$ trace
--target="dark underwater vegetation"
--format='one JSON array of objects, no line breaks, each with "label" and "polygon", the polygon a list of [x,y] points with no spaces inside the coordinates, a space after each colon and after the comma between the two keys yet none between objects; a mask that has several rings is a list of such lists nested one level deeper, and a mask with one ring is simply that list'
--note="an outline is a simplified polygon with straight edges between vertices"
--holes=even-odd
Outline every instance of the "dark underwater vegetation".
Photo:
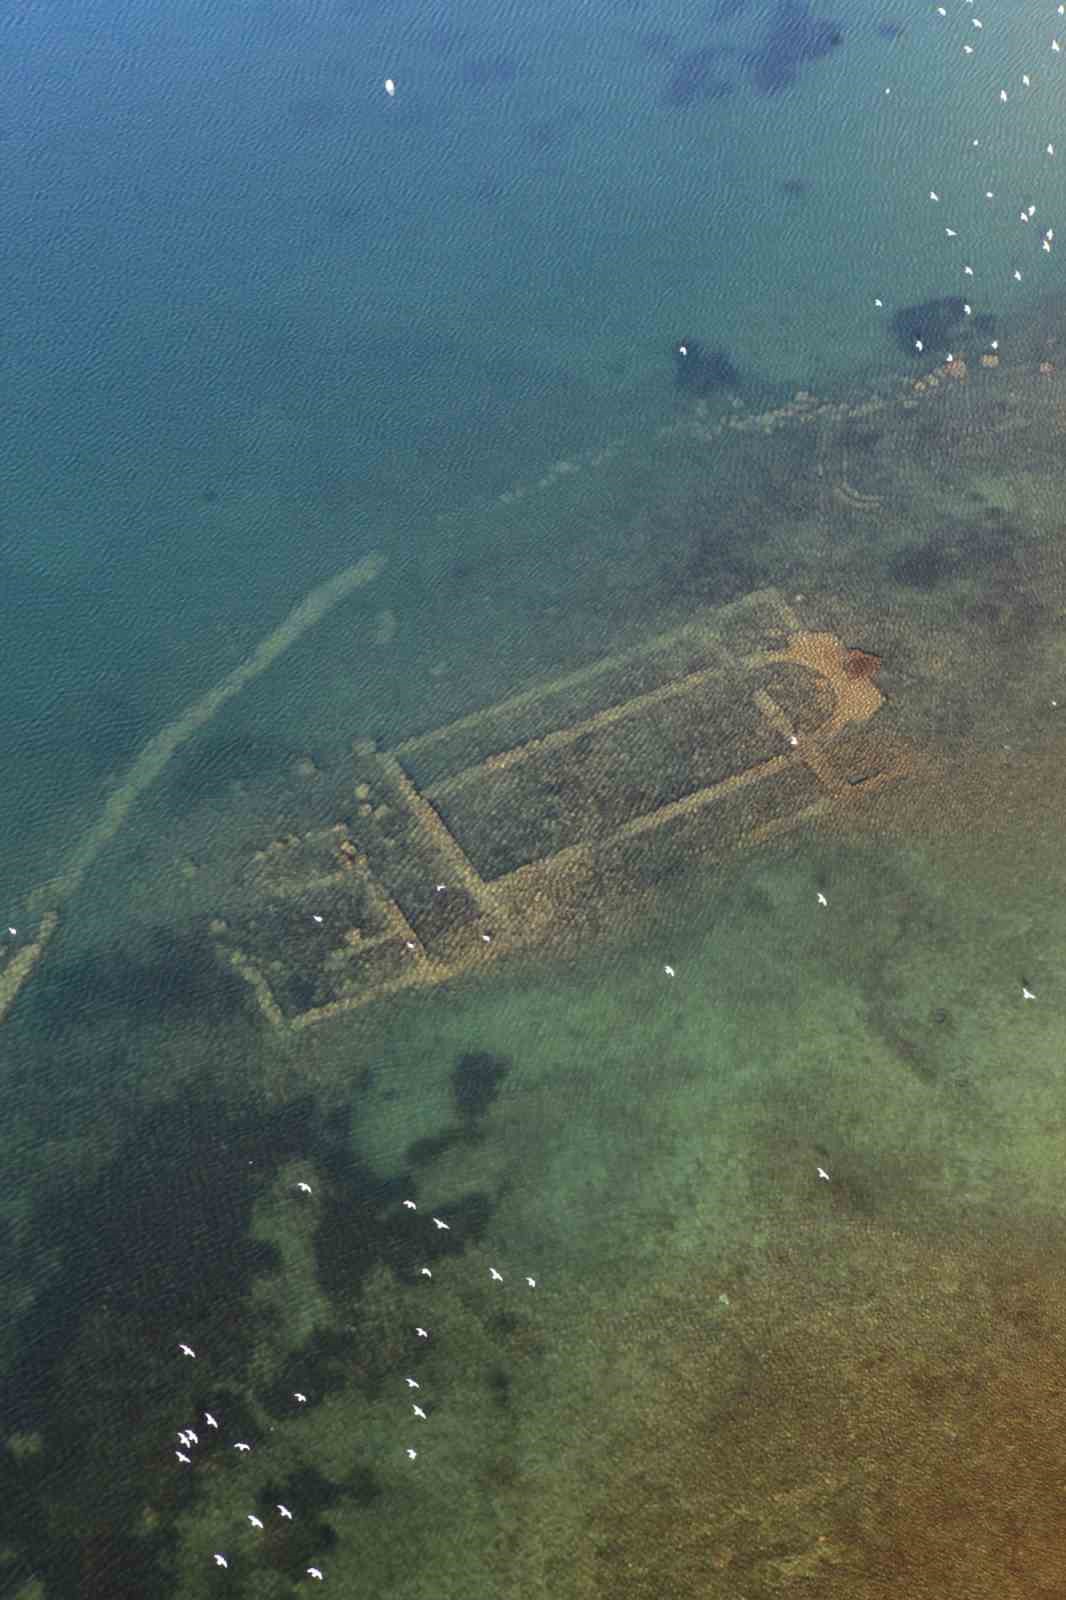
[{"label": "dark underwater vegetation", "polygon": [[[36,1300],[19,1330],[19,1362],[3,1381],[3,1406],[12,1431],[40,1439],[40,1451],[0,1457],[0,1528],[12,1555],[7,1568],[41,1572],[52,1595],[73,1600],[117,1600],[165,1593],[173,1540],[166,1519],[197,1493],[195,1480],[171,1472],[174,1418],[211,1404],[240,1421],[240,1396],[259,1331],[245,1313],[244,1298],[253,1279],[273,1266],[271,1249],[250,1239],[251,1208],[278,1163],[298,1153],[308,1134],[309,1102],[263,1115],[229,1109],[202,1084],[170,1102],[131,1119],[99,1174],[72,1193],[69,1179],[41,1187],[34,1202],[29,1236],[52,1244],[31,1275],[41,1282]],[[176,1342],[195,1328],[197,1341],[212,1352],[210,1384],[175,1354]],[[146,1527],[143,1509],[153,1500],[162,1510],[158,1526]]]},{"label": "dark underwater vegetation", "polygon": [[781,0],[769,21],[764,39],[746,62],[754,86],[761,94],[775,94],[795,84],[802,68],[827,56],[844,43],[843,29],[837,22],[815,15],[805,0]]},{"label": "dark underwater vegetation", "polygon": [[943,296],[899,308],[891,318],[890,327],[893,338],[900,349],[911,356],[916,355],[919,341],[927,354],[940,354],[960,338],[987,337],[995,332],[995,318],[987,313],[970,316],[966,310],[966,303],[961,296]]},{"label": "dark underwater vegetation", "polygon": [[[315,1372],[309,1416],[324,1396],[351,1388],[373,1398],[400,1369],[417,1365],[419,1353],[375,1322],[364,1325],[360,1293],[369,1274],[385,1268],[402,1283],[419,1284],[403,1200],[419,1193],[414,1169],[383,1181],[351,1153],[350,1126],[358,1100],[324,1118],[308,1095],[273,1109],[234,1106],[194,1081],[171,1100],[144,1111],[125,1105],[124,1126],[98,1174],[72,1190],[69,1178],[39,1188],[28,1229],[36,1259],[24,1260],[10,1229],[0,1230],[0,1267],[37,1280],[37,1295],[17,1330],[18,1360],[0,1388],[12,1446],[0,1453],[0,1584],[37,1572],[53,1600],[144,1600],[173,1593],[174,1519],[206,1492],[213,1474],[240,1470],[227,1441],[257,1435],[257,1415],[291,1415],[292,1391]],[[279,1268],[274,1248],[251,1237],[252,1212],[276,1181],[279,1167],[315,1146],[321,1198],[313,1236],[317,1279],[344,1326],[313,1331],[269,1383],[256,1383],[250,1366],[257,1346],[271,1331],[249,1301],[254,1280]],[[302,1507],[299,1521],[269,1528],[262,1545],[266,1562],[296,1579],[337,1537],[318,1515],[345,1498],[370,1507],[383,1493],[374,1471],[356,1449],[350,1469],[335,1483],[301,1460],[258,1493],[259,1510],[292,1501]],[[470,1139],[496,1095],[509,1063],[476,1049],[460,1057],[452,1074],[459,1138]],[[473,1191],[440,1212],[452,1225],[419,1245],[419,1265],[460,1254],[481,1237],[493,1213],[491,1197]],[[192,1470],[174,1472],[173,1429],[207,1409],[225,1418],[225,1438],[204,1427]],[[176,1349],[181,1338],[195,1343],[200,1362],[183,1360]]]},{"label": "dark underwater vegetation", "polygon": [[707,349],[699,340],[685,338],[676,344],[673,351],[675,380],[677,388],[697,399],[705,399],[720,390],[736,390],[741,382],[739,372],[727,352],[720,348]]},{"label": "dark underwater vegetation", "polygon": [[736,83],[722,73],[721,68],[724,52],[713,46],[705,46],[688,51],[677,60],[663,90],[662,104],[674,107],[688,106],[698,101],[722,98],[735,92]]},{"label": "dark underwater vegetation", "polygon": [[[743,50],[731,34],[727,24],[746,9],[745,0],[725,0],[712,10],[712,20],[722,27],[726,39],[694,46],[675,59],[661,93],[662,104],[677,108],[728,96],[738,87],[737,68],[759,95],[775,95],[796,85],[804,68],[830,55],[845,42],[841,23],[816,14],[806,0],[779,0],[769,13],[756,46]],[[670,35],[653,31],[642,36],[641,41],[648,54],[663,54],[669,47]]]}]

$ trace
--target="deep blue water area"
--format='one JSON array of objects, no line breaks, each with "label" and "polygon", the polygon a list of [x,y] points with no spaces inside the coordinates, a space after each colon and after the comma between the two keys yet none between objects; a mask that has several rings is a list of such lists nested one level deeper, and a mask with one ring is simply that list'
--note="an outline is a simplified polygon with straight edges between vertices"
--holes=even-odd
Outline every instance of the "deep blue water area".
[{"label": "deep blue water area", "polygon": [[[568,450],[653,423],[672,406],[670,345],[685,334],[728,345],[744,370],[792,383],[840,363],[885,357],[882,332],[851,293],[828,311],[780,279],[786,258],[823,270],[825,218],[845,206],[854,249],[868,220],[848,198],[848,152],[825,142],[842,121],[877,121],[876,76],[939,70],[928,17],[916,7],[824,17],[801,4],[453,10],[440,4],[195,7],[12,5],[4,19],[0,282],[5,310],[5,493],[0,561],[12,683],[3,710],[11,753],[7,813],[30,855],[53,815],[60,825],[188,692],[227,664],[233,632],[277,611],[362,541],[397,552],[425,537],[432,514],[497,490]],[[749,280],[747,238],[767,265],[766,282]]]}]

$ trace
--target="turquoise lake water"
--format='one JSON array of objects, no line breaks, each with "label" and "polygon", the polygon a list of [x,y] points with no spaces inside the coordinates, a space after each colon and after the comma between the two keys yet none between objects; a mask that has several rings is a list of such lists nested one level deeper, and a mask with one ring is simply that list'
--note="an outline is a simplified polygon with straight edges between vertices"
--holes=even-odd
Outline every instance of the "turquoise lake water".
[{"label": "turquoise lake water", "polygon": [[[996,1478],[1012,1416],[1066,1439],[1061,1173],[1061,756],[1052,709],[1066,702],[1056,388],[1062,303],[1065,18],[1033,1],[703,0],[497,6],[417,0],[226,4],[12,0],[0,22],[0,303],[3,319],[0,1073],[6,1117],[0,1249],[4,1298],[0,1592],[29,1600],[296,1594],[311,1589],[381,1600],[504,1600],[508,1596],[1031,1595],[1066,1591],[1066,1558],[1051,1508],[1060,1446],[1027,1436],[1027,1466]],[[681,794],[598,744],[610,691],[686,737],[685,760],[732,791],[779,769],[824,713],[791,679],[814,664],[836,684],[879,682],[840,722],[891,730],[876,749],[808,763],[834,805],[788,796],[736,836],[761,848],[638,862],[639,818]],[[415,741],[411,835],[395,834],[390,906],[344,902],[316,849],[385,850],[400,802],[371,759]],[[344,990],[326,980],[379,925],[427,947],[434,980],[319,1016]],[[474,863],[479,970],[450,922],[433,806]],[[557,763],[535,802],[505,775],[481,810],[468,794],[528,740]],[[986,1493],[1015,1532],[970,1569]],[[566,883],[507,888],[494,881],[558,851]],[[439,730],[502,702],[498,721],[434,754]],[[593,870],[574,843],[617,828],[620,854]],[[714,682],[714,713],[685,712],[688,678]],[[943,1450],[974,1474],[941,1499]],[[300,899],[278,888],[299,839]],[[610,780],[569,799],[581,762]],[[843,808],[873,778],[872,821]],[[568,706],[567,740],[537,696]],[[783,684],[797,720],[765,707]],[[364,563],[343,594],[318,587]]]}]

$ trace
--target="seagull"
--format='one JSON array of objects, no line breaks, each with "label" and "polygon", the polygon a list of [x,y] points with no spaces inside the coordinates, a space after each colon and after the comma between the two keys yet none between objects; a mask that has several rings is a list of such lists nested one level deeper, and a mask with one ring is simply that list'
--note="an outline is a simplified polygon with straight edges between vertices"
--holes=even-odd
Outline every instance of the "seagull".
[{"label": "seagull", "polygon": [[178,1432],[177,1436],[180,1442],[186,1449],[191,1447],[193,1441],[191,1436],[183,1430]]},{"label": "seagull", "polygon": [[423,1409],[417,1404],[412,1405],[413,1414],[417,1417],[423,1420],[428,1420],[427,1415]]},{"label": "seagull", "polygon": [[489,1268],[491,1281],[502,1282],[503,1280],[502,1276],[494,1266]]},{"label": "seagull", "polygon": [[298,1181],[296,1186],[299,1191],[309,1194],[313,1193],[312,1187],[306,1181]]},{"label": "seagull", "polygon": [[405,1199],[402,1203],[403,1207],[410,1210],[416,1210],[417,1206],[415,1201],[411,1199]]},{"label": "seagull", "polygon": [[237,1442],[234,1446],[235,1450],[242,1452],[246,1452],[250,1451],[251,1447],[248,1443],[242,1442]]},{"label": "seagull", "polygon": [[434,1223],[439,1230],[450,1231],[450,1225],[438,1217],[434,1215],[432,1219]]},{"label": "seagull", "polygon": [[258,1517],[253,1514],[247,1514],[247,1519],[253,1528],[261,1530],[264,1528],[264,1524]]},{"label": "seagull", "polygon": [[179,1343],[178,1347],[181,1354],[184,1356],[195,1359],[196,1357],[196,1353],[187,1343]]},{"label": "seagull", "polygon": [[193,1444],[198,1444],[199,1440],[198,1435],[190,1428],[185,1430],[188,1438]]},{"label": "seagull", "polygon": [[415,1330],[417,1337],[424,1339],[429,1339],[428,1331],[419,1326],[416,1326]]},{"label": "seagull", "polygon": [[412,1389],[419,1389],[420,1385],[417,1381],[410,1377],[406,1377],[405,1381],[408,1387]]},{"label": "seagull", "polygon": [[320,1569],[314,1566],[310,1566],[306,1569],[308,1575],[312,1578],[321,1581],[323,1580],[323,1575]]},{"label": "seagull", "polygon": [[175,1455],[180,1462],[184,1464],[191,1464],[190,1458],[180,1450],[176,1450]]},{"label": "seagull", "polygon": [[424,1276],[431,1279],[433,1275],[431,1269],[425,1266],[420,1269],[420,1275]]},{"label": "seagull", "polygon": [[307,1396],[299,1391],[293,1393],[293,1397],[298,1403],[303,1404],[307,1402]]},{"label": "seagull", "polygon": [[411,1447],[407,1447],[405,1452],[409,1459],[413,1461],[417,1458],[417,1451]]},{"label": "seagull", "polygon": [[1022,986],[1022,995],[1024,1000],[1036,1000],[1036,995],[1024,983]]},{"label": "seagull", "polygon": [[827,898],[820,890],[815,897],[819,906],[825,907],[829,904]]},{"label": "seagull", "polygon": [[222,1568],[228,1568],[228,1562],[225,1556],[219,1553],[214,1553],[214,1560],[216,1565]]},{"label": "seagull", "polygon": [[286,1507],[279,1503],[276,1508],[283,1519],[293,1520],[293,1513]]},{"label": "seagull", "polygon": [[219,1425],[215,1418],[209,1412],[205,1412],[204,1415],[205,1422],[207,1426],[217,1429]]},{"label": "seagull", "polygon": [[525,1280],[530,1289],[535,1289],[536,1285],[536,1282],[535,1278],[531,1276],[527,1276]]}]

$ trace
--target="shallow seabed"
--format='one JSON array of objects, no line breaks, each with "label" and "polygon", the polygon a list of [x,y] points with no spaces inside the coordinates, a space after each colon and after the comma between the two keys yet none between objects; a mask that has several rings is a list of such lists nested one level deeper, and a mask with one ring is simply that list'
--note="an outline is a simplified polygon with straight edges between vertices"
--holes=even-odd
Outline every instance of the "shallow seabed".
[{"label": "shallow seabed", "polygon": [[[773,409],[695,407],[650,436],[570,460],[434,529],[411,569],[376,572],[173,744],[109,830],[89,815],[28,901],[29,927],[53,909],[58,928],[9,1004],[14,1119],[3,1237],[7,1322],[2,1570],[9,1592],[30,1596],[293,1595],[318,1566],[331,1592],[396,1600],[504,1600],[511,1596],[1030,1596],[1066,1585],[1060,1494],[1066,1463],[1066,1205],[1063,1200],[1064,707],[1061,394],[1046,310],[1014,330],[1011,360],[832,396],[785,399]],[[682,851],[648,855],[640,835],[554,921],[530,901],[530,936],[442,980],[303,1026],[274,1026],[215,943],[219,885],[278,839],[338,824],[361,837],[350,740],[387,747],[772,587],[815,633],[837,637],[885,696],[864,727],[855,765],[821,810],[767,836],[716,839],[713,822]]]}]

